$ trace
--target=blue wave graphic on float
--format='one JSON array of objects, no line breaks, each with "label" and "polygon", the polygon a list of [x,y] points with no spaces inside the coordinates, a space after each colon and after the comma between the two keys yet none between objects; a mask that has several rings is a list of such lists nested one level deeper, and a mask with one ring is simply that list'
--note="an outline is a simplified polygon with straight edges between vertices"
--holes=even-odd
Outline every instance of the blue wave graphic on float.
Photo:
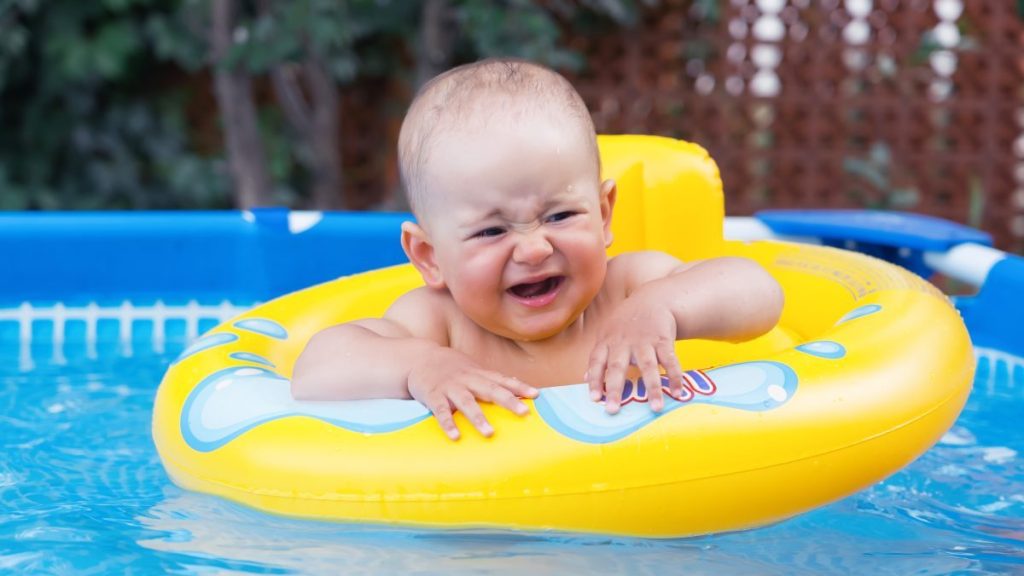
[{"label": "blue wave graphic on float", "polygon": [[[255,427],[273,420],[294,416],[307,416],[356,432],[373,434],[401,430],[429,417],[431,413],[416,400],[385,399],[325,402],[296,401],[291,397],[289,380],[263,367],[244,366],[227,368],[210,375],[197,385],[185,402],[180,425],[185,440],[195,450],[205,452],[215,450]],[[642,382],[630,383],[621,411],[615,415],[606,414],[603,404],[591,401],[586,383],[543,389],[535,402],[536,411],[550,426],[567,437],[590,443],[612,442],[685,405],[702,403],[756,411],[770,410],[787,402],[797,390],[797,377],[791,368],[776,362],[758,361],[701,371],[687,372],[687,386],[678,398],[666,397],[666,408],[656,414],[646,404],[646,391]]]},{"label": "blue wave graphic on float", "polygon": [[685,373],[688,381],[700,374],[712,381],[713,391],[707,394],[693,389],[680,400],[668,395],[667,379],[662,378],[662,387],[666,393],[663,411],[655,412],[646,405],[646,394],[639,398],[637,402],[625,402],[617,414],[608,414],[603,404],[590,401],[588,385],[582,384],[544,389],[535,402],[537,410],[547,423],[565,436],[587,443],[606,443],[621,439],[659,418],[687,405],[708,404],[753,411],[771,410],[787,402],[796,392],[798,379],[794,371],[784,364],[768,361],[755,361],[712,369],[705,372],[693,371]]}]

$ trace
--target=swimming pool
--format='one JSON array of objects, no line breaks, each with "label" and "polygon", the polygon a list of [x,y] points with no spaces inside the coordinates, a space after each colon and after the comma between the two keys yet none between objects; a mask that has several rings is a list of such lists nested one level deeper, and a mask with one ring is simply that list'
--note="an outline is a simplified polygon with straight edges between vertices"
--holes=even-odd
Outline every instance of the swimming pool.
[{"label": "swimming pool", "polygon": [[[16,255],[0,295],[0,572],[33,573],[430,573],[704,573],[999,573],[1024,571],[1024,430],[1016,423],[1024,409],[1024,365],[1017,354],[989,347],[981,349],[975,389],[956,426],[925,456],[880,484],[819,510],[759,530],[678,540],[647,540],[545,533],[408,530],[293,520],[266,515],[208,496],[184,492],[169,482],[152,445],[149,429],[153,396],[166,366],[196,334],[245,307],[303,284],[402,258],[400,253],[369,250],[378,243],[368,235],[358,252],[301,233],[317,216],[277,212],[248,216],[210,214],[204,226],[189,225],[191,245],[182,245],[180,223],[156,214],[133,234],[110,232],[112,222],[63,221],[52,215],[58,241],[46,222],[0,221],[0,250],[9,255],[17,242],[33,241],[34,257]],[[373,228],[389,239],[399,218],[384,216]],[[286,278],[258,279],[279,266],[289,266]],[[264,252],[285,242],[300,242],[274,256]],[[305,260],[287,258],[288,249],[307,254]]]}]

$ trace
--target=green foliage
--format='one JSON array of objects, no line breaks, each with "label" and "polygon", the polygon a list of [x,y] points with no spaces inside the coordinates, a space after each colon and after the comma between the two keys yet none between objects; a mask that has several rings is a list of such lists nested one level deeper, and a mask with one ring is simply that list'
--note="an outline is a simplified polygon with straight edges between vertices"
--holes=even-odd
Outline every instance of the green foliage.
[{"label": "green foliage", "polygon": [[563,29],[568,28],[600,33],[610,25],[629,27],[637,23],[642,6],[656,5],[658,0],[589,0],[577,1],[557,0],[546,2],[531,0],[451,0],[461,34],[457,48],[461,60],[472,60],[483,57],[512,56],[542,63],[557,69],[579,71],[585,64],[583,55],[563,45]]},{"label": "green foliage", "polygon": [[99,2],[9,0],[0,4],[0,124],[6,128],[0,132],[0,209],[61,209],[223,207],[229,206],[228,181],[220,159],[195,153],[184,116],[188,93],[183,87],[160,85],[166,76],[174,76],[175,70],[160,66],[147,22],[163,16],[177,3],[158,0],[106,0]]},{"label": "green foliage", "polygon": [[[275,66],[284,63],[301,63],[313,56],[323,59],[335,79],[342,83],[352,82],[357,76],[390,72],[397,63],[395,49],[373,45],[382,40],[396,42],[414,33],[418,14],[417,3],[400,0],[299,0],[279,1],[265,0],[250,4],[244,3],[238,15],[231,52],[223,65],[242,68],[256,75],[265,74]],[[207,64],[210,0],[183,0],[168,17],[151,19],[149,27],[157,41],[156,49],[159,55],[193,71]]]},{"label": "green foliage", "polygon": [[481,57],[512,56],[544,63],[555,68],[578,69],[582,64],[581,56],[559,46],[561,32],[553,15],[529,0],[509,0],[505,2],[497,2],[490,0],[463,0],[455,5],[460,29],[464,31],[464,40],[468,45],[461,48]]},{"label": "green foliage", "polygon": [[[369,77],[396,76],[410,79],[416,58],[414,40],[420,32],[421,3],[399,0],[238,0],[241,10],[227,62],[211,63],[209,41],[211,0],[0,0],[0,171],[0,209],[221,208],[231,206],[231,186],[222,151],[197,145],[199,135],[186,114],[201,90],[210,90],[206,74],[213,65],[240,66],[258,78],[281,64],[300,65],[313,58],[323,63],[342,86]],[[601,31],[604,27],[633,25],[649,0],[450,0],[457,27],[455,60],[466,61],[488,56],[520,56],[565,69],[580,69],[583,57],[563,45],[565,28]],[[260,123],[278,201],[286,205],[300,202],[308,179],[295,155],[299,153],[272,98],[260,97]],[[713,0],[700,0],[700,6],[714,7]]]}]

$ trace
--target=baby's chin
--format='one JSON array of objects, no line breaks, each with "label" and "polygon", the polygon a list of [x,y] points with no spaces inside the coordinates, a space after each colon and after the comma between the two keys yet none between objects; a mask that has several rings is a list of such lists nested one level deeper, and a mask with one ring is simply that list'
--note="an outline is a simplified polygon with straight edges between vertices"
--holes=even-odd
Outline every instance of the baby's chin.
[{"label": "baby's chin", "polygon": [[563,332],[565,330],[555,330],[548,332],[543,332],[532,334],[518,334],[512,333],[504,337],[508,339],[523,343],[534,343],[546,341]]},{"label": "baby's chin", "polygon": [[482,326],[488,331],[500,337],[517,342],[526,343],[537,343],[549,340],[559,335],[564,334],[573,326],[578,318],[578,313],[565,321],[552,326],[537,327],[536,329],[522,328],[518,328],[506,326]]}]

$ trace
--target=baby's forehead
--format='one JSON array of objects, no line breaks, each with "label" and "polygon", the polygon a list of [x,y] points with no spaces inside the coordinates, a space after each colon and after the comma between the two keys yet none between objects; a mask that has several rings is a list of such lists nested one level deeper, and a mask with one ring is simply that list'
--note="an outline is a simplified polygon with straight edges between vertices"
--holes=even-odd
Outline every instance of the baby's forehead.
[{"label": "baby's forehead", "polygon": [[482,61],[481,62],[456,68],[430,81],[416,98],[406,119],[412,132],[417,132],[424,137],[418,144],[426,144],[432,132],[453,127],[468,126],[503,119],[543,113],[559,116],[562,122],[573,122],[593,132],[593,126],[585,104],[567,79],[552,70],[525,61]]},{"label": "baby's forehead", "polygon": [[430,173],[451,163],[452,159],[444,157],[445,144],[457,137],[459,144],[476,143],[486,147],[487,139],[505,130],[537,125],[538,121],[554,127],[575,139],[569,146],[579,146],[597,159],[597,151],[593,124],[585,104],[569,82],[554,71],[527,62],[498,60],[481,62],[453,69],[429,82],[415,99],[404,120],[399,139],[399,160],[403,181],[414,210],[418,212],[431,201]]},{"label": "baby's forehead", "polygon": [[523,123],[535,122],[539,120],[556,124],[565,130],[576,130],[584,134],[593,134],[592,124],[586,110],[581,111],[554,93],[511,93],[492,86],[481,86],[448,98],[438,98],[436,102],[424,102],[424,111],[409,118],[410,129],[421,134],[420,146],[430,147],[441,136],[457,135],[464,138],[482,137],[493,131],[505,129]]}]

